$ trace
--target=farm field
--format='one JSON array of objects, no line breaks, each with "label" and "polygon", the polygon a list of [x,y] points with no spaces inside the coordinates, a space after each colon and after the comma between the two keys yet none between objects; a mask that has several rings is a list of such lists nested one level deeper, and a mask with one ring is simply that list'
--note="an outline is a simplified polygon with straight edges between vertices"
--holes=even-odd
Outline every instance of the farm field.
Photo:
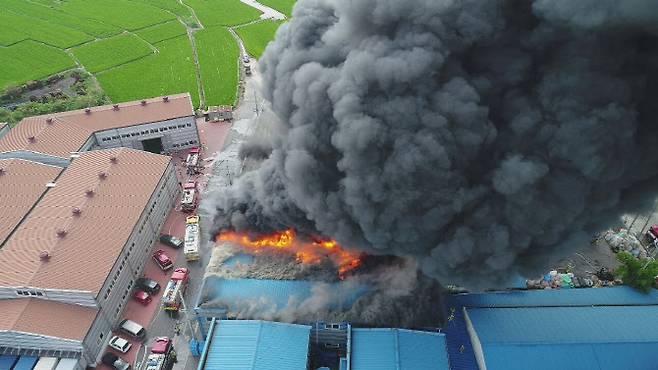
[{"label": "farm field", "polygon": [[74,61],[63,51],[47,45],[30,40],[26,40],[5,48],[0,48],[0,65],[3,66],[0,75],[0,87],[3,91],[9,85],[20,84],[26,81],[40,79],[71,68],[75,66]]},{"label": "farm field", "polygon": [[187,36],[180,36],[175,38],[163,41],[155,45],[160,52],[98,74],[97,79],[109,97],[116,102],[135,100],[148,97],[185,92],[190,92],[195,106],[199,106],[199,99],[192,50]]},{"label": "farm field", "polygon": [[258,19],[262,13],[259,11],[237,0],[184,0],[185,3],[193,8],[204,27],[219,25],[226,25],[228,26],[241,24]]},{"label": "farm field", "polygon": [[147,43],[135,35],[127,34],[124,34],[86,44],[72,49],[73,54],[85,67],[90,73],[96,73],[112,67],[118,66],[154,53]]},{"label": "farm field", "polygon": [[257,0],[262,4],[277,10],[286,15],[289,19],[292,15],[292,10],[296,0]]},{"label": "farm field", "polygon": [[233,105],[237,99],[239,47],[227,29],[220,27],[214,27],[205,29],[195,33],[196,43],[198,51],[201,73],[201,77],[204,83],[204,89],[207,106],[212,105]]},{"label": "farm field", "polygon": [[79,18],[85,18],[94,19],[127,30],[135,30],[176,19],[175,15],[162,9],[140,2],[121,0],[104,1],[96,0],[92,1],[78,0],[69,0],[56,7],[56,9],[75,16]]},{"label": "farm field", "polygon": [[24,39],[28,38],[33,40],[42,42],[60,48],[65,48],[91,41],[93,37],[80,31],[41,20],[41,19],[26,16],[10,12],[0,8],[0,24],[2,24],[2,28],[9,28],[14,34],[21,33],[25,35]]},{"label": "farm field", "polygon": [[96,37],[105,37],[120,33],[122,31],[117,27],[90,19],[80,18],[46,6],[23,0],[2,0],[2,9],[8,10],[14,13],[36,18],[45,21],[77,30]]},{"label": "farm field", "polygon": [[284,22],[279,22],[266,20],[240,27],[236,27],[235,30],[242,40],[248,53],[255,58],[259,59],[268,43],[273,40],[277,29]]},{"label": "farm field", "polygon": [[193,16],[189,8],[182,4],[176,0],[133,0],[131,1],[139,2],[151,5],[155,7],[169,11],[180,17],[185,23],[193,27],[197,26],[196,21]]},{"label": "farm field", "polygon": [[176,20],[156,25],[136,31],[135,32],[138,36],[151,43],[155,43],[178,36],[186,34],[186,30],[184,26]]}]

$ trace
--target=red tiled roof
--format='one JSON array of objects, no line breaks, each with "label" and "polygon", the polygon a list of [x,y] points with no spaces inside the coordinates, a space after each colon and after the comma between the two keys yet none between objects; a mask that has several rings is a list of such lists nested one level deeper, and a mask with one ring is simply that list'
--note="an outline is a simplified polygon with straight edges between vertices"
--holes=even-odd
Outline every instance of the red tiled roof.
[{"label": "red tiled roof", "polygon": [[80,341],[84,339],[97,314],[96,309],[92,308],[35,298],[18,298],[14,299],[0,299],[0,331],[14,331]]},{"label": "red tiled roof", "polygon": [[62,168],[51,166],[29,161],[17,159],[0,160],[0,201],[0,246],[20,221],[37,201],[42,194],[47,190],[46,184],[54,180],[58,174],[62,171]]},{"label": "red tiled roof", "polygon": [[89,114],[85,109],[25,118],[0,140],[0,152],[4,152],[21,150],[38,152],[60,157],[69,157],[70,153],[79,150],[94,132],[117,128],[167,120],[194,115],[194,110],[189,93],[169,96],[167,103],[160,97],[145,100],[146,104],[136,101],[118,104],[118,110],[112,105],[108,105],[90,108]]},{"label": "red tiled roof", "polygon": [[[0,278],[0,286],[26,286],[30,287],[87,291],[98,293],[139,219],[171,160],[169,157],[126,148],[84,152],[68,166],[59,178],[55,187],[50,189],[0,250],[0,265],[4,268]],[[50,256],[49,260],[40,260],[39,253],[47,250]],[[86,194],[87,190],[93,190],[93,197]],[[79,214],[74,213],[74,207],[80,210]],[[100,173],[107,175],[101,179]]]}]

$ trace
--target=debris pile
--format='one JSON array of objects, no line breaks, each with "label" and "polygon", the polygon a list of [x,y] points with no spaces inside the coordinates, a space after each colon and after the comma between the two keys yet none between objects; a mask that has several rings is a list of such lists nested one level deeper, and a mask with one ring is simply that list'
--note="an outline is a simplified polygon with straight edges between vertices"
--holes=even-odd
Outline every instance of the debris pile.
[{"label": "debris pile", "polygon": [[552,270],[539,279],[531,279],[526,281],[526,287],[529,289],[559,289],[582,288],[594,288],[614,286],[624,284],[621,280],[615,278],[612,272],[605,268],[602,268],[594,274],[577,276],[571,272],[559,272],[556,270]]},{"label": "debris pile", "polygon": [[621,228],[616,231],[612,230],[608,230],[603,234],[603,238],[614,252],[627,251],[637,258],[647,258],[648,254],[645,248],[637,237],[624,228]]}]

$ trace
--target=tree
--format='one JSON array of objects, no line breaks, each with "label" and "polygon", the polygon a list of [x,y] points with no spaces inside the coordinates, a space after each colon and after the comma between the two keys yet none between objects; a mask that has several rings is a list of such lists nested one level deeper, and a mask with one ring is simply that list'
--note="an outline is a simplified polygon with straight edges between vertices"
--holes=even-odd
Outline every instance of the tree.
[{"label": "tree", "polygon": [[643,292],[648,293],[652,288],[656,281],[656,276],[658,276],[658,261],[646,258],[640,259],[636,258],[628,252],[617,252],[617,259],[623,264],[615,270],[617,276],[623,280],[625,284]]}]

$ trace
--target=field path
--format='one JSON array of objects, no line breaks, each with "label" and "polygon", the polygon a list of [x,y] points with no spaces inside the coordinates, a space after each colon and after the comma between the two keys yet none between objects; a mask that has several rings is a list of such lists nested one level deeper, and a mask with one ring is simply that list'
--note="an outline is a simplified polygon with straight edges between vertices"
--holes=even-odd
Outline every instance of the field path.
[{"label": "field path", "polygon": [[261,19],[268,19],[285,20],[286,16],[282,13],[272,8],[262,4],[254,0],[240,0],[241,2],[258,10],[262,12]]},{"label": "field path", "polygon": [[[183,0],[178,0],[179,3],[189,9],[196,22],[199,26],[200,29],[203,29],[204,27],[200,20],[197,16],[194,9],[188,5],[183,2]],[[182,23],[185,25],[189,30],[189,28],[185,22]]]}]

